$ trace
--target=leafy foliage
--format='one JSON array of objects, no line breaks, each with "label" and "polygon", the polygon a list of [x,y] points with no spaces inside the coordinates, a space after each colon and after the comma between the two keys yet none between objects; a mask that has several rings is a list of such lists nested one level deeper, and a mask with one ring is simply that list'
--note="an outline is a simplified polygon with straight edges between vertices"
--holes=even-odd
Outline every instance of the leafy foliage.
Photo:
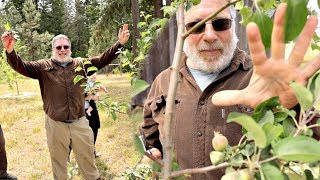
[{"label": "leafy foliage", "polygon": [[[285,19],[285,42],[288,42],[293,40],[299,35],[303,28],[306,22],[309,13],[307,8],[308,0],[298,0],[300,1],[292,0],[288,0],[287,9]],[[299,16],[295,16],[298,14],[299,14]],[[291,18],[294,17],[296,18]]]},{"label": "leafy foliage", "polygon": [[9,64],[6,61],[5,51],[3,50],[1,55],[0,58],[0,82],[7,83],[10,88],[10,89],[14,90],[17,94],[18,96],[20,93],[19,86],[19,82],[22,78],[22,76],[11,68]]},{"label": "leafy foliage", "polygon": [[[79,74],[75,76],[73,80],[74,84],[80,84],[80,86],[84,88],[84,95],[86,95],[86,97],[92,97],[92,95],[96,95],[100,88],[101,82],[97,81],[92,85],[88,84],[89,79],[88,77],[94,73],[95,73],[99,70],[94,66],[92,66],[91,62],[86,59],[83,59],[83,61],[81,65],[75,68],[75,72],[78,72]],[[108,116],[115,120],[117,119],[117,113],[126,113],[127,109],[127,105],[125,104],[120,104],[116,101],[112,101],[111,97],[108,95],[101,99],[95,101],[97,102],[99,107],[105,110],[106,108]],[[90,101],[92,99],[90,98],[86,100]]]},{"label": "leafy foliage", "polygon": [[[32,1],[33,0],[28,0],[24,3],[22,11],[25,18],[25,22],[22,23],[20,28],[17,29],[18,33],[20,34],[22,43],[26,45],[26,51],[24,51],[20,52],[21,56],[25,58],[33,61],[39,59],[46,57],[51,54],[49,53],[51,50],[50,45],[50,41],[53,37],[54,36],[46,32],[42,34],[39,34],[37,30],[39,30],[40,24],[40,14],[36,9],[36,7]],[[30,58],[26,58],[27,56]]]},{"label": "leafy foliage", "polygon": [[[289,110],[281,106],[277,97],[272,98],[262,103],[257,107],[252,115],[248,115],[239,113],[231,113],[228,117],[227,122],[234,122],[238,123],[245,128],[244,135],[246,141],[240,141],[238,145],[227,149],[225,161],[229,162],[233,166],[240,166],[239,170],[244,168],[248,168],[251,176],[268,178],[283,179],[290,174],[286,171],[281,170],[284,169],[295,171],[291,162],[298,162],[311,169],[313,165],[304,163],[317,163],[320,159],[319,153],[320,149],[320,143],[316,140],[312,138],[313,134],[311,128],[320,126],[317,124],[310,125],[311,122],[319,112],[312,107],[318,101],[313,98],[313,94],[318,94],[315,82],[317,82],[319,77],[317,73],[309,82],[308,88],[292,82],[292,86],[295,91],[302,109],[298,121],[296,118],[296,113]],[[305,176],[314,179],[313,174],[302,168],[300,171],[305,172]],[[229,177],[228,172],[224,177]]]}]

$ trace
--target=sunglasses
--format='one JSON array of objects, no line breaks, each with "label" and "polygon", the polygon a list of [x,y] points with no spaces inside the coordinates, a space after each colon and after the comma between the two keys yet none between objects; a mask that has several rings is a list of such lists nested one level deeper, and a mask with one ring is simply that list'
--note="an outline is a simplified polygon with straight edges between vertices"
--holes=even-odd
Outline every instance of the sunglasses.
[{"label": "sunglasses", "polygon": [[54,47],[58,50],[61,50],[62,48],[67,49],[71,48],[70,47],[70,46],[65,45],[63,46],[58,46]]},{"label": "sunglasses", "polygon": [[[233,19],[223,18],[219,19],[216,19],[211,22],[206,22],[206,23],[202,25],[193,32],[191,33],[194,34],[199,34],[204,32],[206,24],[211,24],[214,30],[217,31],[223,31],[227,30],[231,28],[232,22]],[[186,26],[185,25],[187,32],[199,22],[189,22],[191,23],[187,23]]]}]

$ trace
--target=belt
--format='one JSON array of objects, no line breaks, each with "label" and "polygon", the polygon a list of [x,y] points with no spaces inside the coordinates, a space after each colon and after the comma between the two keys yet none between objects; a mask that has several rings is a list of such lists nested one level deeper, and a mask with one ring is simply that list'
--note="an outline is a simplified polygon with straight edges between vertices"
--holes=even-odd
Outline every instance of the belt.
[{"label": "belt", "polygon": [[83,118],[84,118],[84,116],[78,119],[68,120],[63,121],[61,122],[68,123],[73,123],[78,121]]}]

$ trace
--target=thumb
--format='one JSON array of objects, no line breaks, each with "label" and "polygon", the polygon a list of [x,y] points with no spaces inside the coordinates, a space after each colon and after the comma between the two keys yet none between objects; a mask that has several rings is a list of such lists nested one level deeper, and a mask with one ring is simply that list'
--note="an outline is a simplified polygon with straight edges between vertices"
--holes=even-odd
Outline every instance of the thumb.
[{"label": "thumb", "polygon": [[241,91],[239,90],[225,90],[215,93],[212,97],[212,103],[217,106],[230,106],[238,104],[242,104],[243,103],[240,96]]}]

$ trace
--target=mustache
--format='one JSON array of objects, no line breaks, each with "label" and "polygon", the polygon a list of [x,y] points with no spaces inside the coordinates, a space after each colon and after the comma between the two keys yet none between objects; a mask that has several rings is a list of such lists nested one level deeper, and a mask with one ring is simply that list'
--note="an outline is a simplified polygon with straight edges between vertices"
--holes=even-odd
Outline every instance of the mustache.
[{"label": "mustache", "polygon": [[213,43],[203,43],[198,45],[197,50],[201,51],[205,50],[216,49],[223,49],[224,47],[223,43],[222,43],[218,41],[217,41]]}]

